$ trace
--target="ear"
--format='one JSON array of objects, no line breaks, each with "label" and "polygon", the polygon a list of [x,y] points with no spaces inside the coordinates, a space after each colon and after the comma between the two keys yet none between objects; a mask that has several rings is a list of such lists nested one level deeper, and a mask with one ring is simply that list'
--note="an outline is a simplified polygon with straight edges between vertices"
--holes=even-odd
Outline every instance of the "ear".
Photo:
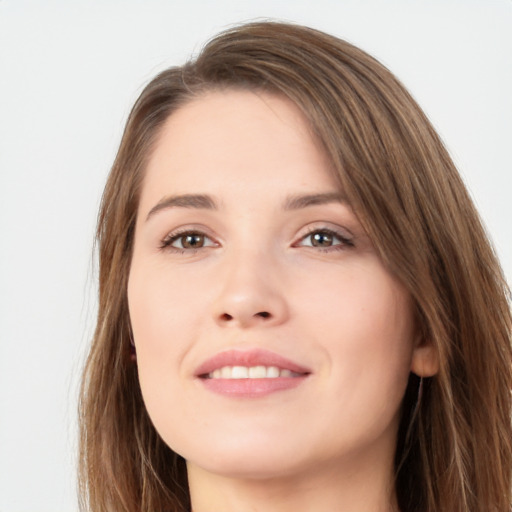
[{"label": "ear", "polygon": [[431,377],[439,372],[439,356],[437,351],[433,344],[430,340],[419,339],[416,343],[413,351],[411,365],[411,372],[420,377]]}]

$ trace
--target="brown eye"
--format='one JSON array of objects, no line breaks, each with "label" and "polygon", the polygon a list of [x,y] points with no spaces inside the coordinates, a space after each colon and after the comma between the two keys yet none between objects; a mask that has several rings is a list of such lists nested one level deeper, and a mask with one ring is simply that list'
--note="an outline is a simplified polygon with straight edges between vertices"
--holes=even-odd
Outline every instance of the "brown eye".
[{"label": "brown eye", "polygon": [[338,232],[333,231],[329,229],[319,229],[311,232],[302,238],[300,242],[297,245],[299,246],[330,250],[342,249],[355,246],[353,240]]},{"label": "brown eye", "polygon": [[204,235],[200,234],[192,233],[194,234],[186,234],[179,237],[177,241],[180,242],[180,247],[186,249],[202,248],[205,244],[205,239]]},{"label": "brown eye", "polygon": [[333,240],[334,238],[332,234],[327,232],[317,232],[310,235],[311,245],[315,247],[329,247],[333,245]]},{"label": "brown eye", "polygon": [[182,233],[171,234],[162,241],[161,246],[162,249],[166,248],[170,250],[189,251],[210,247],[215,247],[217,244],[205,234],[199,231],[187,231]]}]

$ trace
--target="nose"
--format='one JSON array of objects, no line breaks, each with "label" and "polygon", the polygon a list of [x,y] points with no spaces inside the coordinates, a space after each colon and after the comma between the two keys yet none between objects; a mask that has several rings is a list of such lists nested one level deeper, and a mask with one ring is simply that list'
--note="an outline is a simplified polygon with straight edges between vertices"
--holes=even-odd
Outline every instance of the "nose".
[{"label": "nose", "polygon": [[249,255],[246,251],[224,261],[225,271],[218,273],[222,280],[221,288],[214,306],[214,319],[217,324],[224,327],[232,327],[247,328],[261,326],[273,326],[278,325],[286,321],[289,315],[289,310],[286,298],[286,291],[283,280],[283,276],[275,262],[260,254]]}]

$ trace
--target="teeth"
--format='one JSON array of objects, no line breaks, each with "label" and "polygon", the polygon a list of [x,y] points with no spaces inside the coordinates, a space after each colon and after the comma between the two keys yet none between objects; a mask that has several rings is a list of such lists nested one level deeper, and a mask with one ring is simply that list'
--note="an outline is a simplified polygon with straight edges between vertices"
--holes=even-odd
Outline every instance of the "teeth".
[{"label": "teeth", "polygon": [[280,376],[280,372],[279,368],[275,367],[276,366],[273,366],[266,368],[266,374],[267,378],[276,378]]},{"label": "teeth", "polygon": [[249,367],[248,372],[250,378],[266,378],[266,370],[265,366],[258,366],[254,367]]},{"label": "teeth", "polygon": [[298,377],[300,374],[291,371],[287,369],[280,369],[275,366],[270,366],[268,367],[259,365],[261,366],[246,367],[242,366],[226,366],[215,370],[208,374],[208,378],[215,379],[246,379],[248,378],[255,379],[286,377],[288,378],[293,377]]},{"label": "teeth", "polygon": [[247,367],[237,366],[233,366],[231,372],[231,378],[234,379],[244,379],[248,378],[249,374],[248,368]]}]

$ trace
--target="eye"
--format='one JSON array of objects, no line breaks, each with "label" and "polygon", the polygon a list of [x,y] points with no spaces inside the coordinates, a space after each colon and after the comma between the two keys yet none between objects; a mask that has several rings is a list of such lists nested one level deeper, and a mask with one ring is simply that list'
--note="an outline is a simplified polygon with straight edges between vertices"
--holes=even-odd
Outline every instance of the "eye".
[{"label": "eye", "polygon": [[176,233],[171,233],[162,241],[161,246],[162,249],[174,249],[180,251],[186,251],[195,250],[207,247],[213,247],[217,245],[214,241],[209,238],[206,234],[198,231],[184,231]]},{"label": "eye", "polygon": [[340,233],[330,229],[322,228],[324,229],[315,229],[302,238],[297,245],[302,246],[324,249],[340,249],[355,246],[352,240],[346,236]]}]

